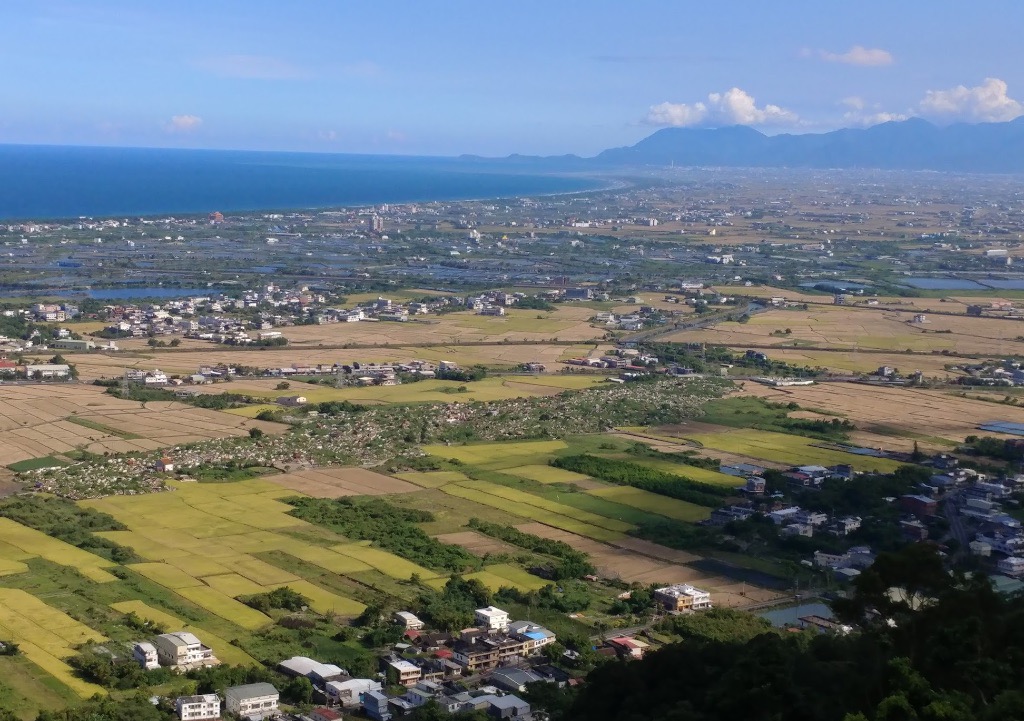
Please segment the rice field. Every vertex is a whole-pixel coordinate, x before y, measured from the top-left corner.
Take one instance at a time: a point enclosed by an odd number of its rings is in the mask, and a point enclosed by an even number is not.
[[[139,618],[156,624],[170,631],[189,631],[195,633],[205,644],[211,648],[216,656],[222,663],[232,665],[258,665],[257,661],[242,650],[220,637],[203,628],[187,623],[164,611],[152,607],[141,601],[134,600],[109,604],[111,608],[122,613],[135,613]]]
[[[547,458],[555,453],[568,447],[564,441],[534,441],[487,443],[478,443],[456,446],[434,445],[423,446],[423,450],[428,454],[451,460],[456,460],[466,464],[489,468],[505,468],[546,462]]]
[[[903,464],[892,460],[858,455],[837,450],[815,447],[823,441],[804,437],[752,429],[735,429],[709,434],[696,434],[688,437],[709,449],[748,456],[791,466],[815,464],[830,466],[840,464],[849,464],[859,471],[878,471],[886,473],[893,472]]]
[[[375,569],[397,580],[409,580],[413,574],[418,574],[421,578],[427,579],[439,576],[436,572],[418,565],[391,553],[362,544],[339,544],[331,548],[341,554],[362,562]]]
[[[513,501],[493,495],[485,491],[456,484],[451,484],[440,489],[445,493],[483,505],[498,509],[505,513],[519,516],[525,520],[537,521],[546,525],[597,540],[612,541],[622,538],[625,533],[578,520],[567,515],[543,509],[535,505]],[[566,506],[558,506],[574,513],[576,509]],[[602,518],[603,523],[621,523]],[[628,530],[628,524],[623,524]]]
[[[464,488],[472,489],[502,499],[519,504],[531,506],[612,531],[624,533],[633,528],[630,524],[553,501],[528,493],[504,486],[484,481],[470,481],[459,485]]]
[[[95,694],[106,694],[105,690],[98,686],[78,678],[64,660],[75,654],[75,647],[80,644],[105,640],[104,636],[21,589],[0,588],[0,635],[17,643],[22,654],[35,664],[70,688],[82,698],[88,698]]]
[[[112,562],[6,518],[0,518],[0,558],[9,561],[22,561],[34,557],[40,557],[61,565],[75,568],[84,576],[98,583],[114,582],[117,578],[103,569],[117,565]]]
[[[590,490],[588,494],[607,499],[611,501],[676,520],[688,522],[697,522],[707,519],[710,515],[710,509],[694,504],[631,487],[617,486],[606,488]]]
[[[549,465],[531,464],[505,469],[507,473],[542,483],[561,483],[570,484],[575,482],[591,480],[588,476]]]

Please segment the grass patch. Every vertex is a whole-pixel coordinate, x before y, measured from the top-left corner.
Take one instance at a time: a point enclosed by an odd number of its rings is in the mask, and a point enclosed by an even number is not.
[[[46,456],[37,458],[28,459],[6,465],[9,470],[19,473],[21,473],[48,468],[58,467],[67,465],[67,463],[58,459],[53,456]]]
[[[698,505],[648,492],[643,490],[624,486],[590,490],[588,494],[615,501],[614,502],[679,521],[694,522],[705,520],[710,516],[710,509]]]
[[[877,471],[883,473],[891,473],[904,464],[888,459],[870,457],[814,446],[821,441],[804,437],[750,429],[738,429],[719,433],[692,435],[691,439],[709,449],[752,457],[791,466],[814,464],[829,466],[840,464],[849,464],[859,471]]]
[[[135,440],[142,439],[143,436],[111,427],[90,419],[72,415],[63,419],[68,422],[106,434],[122,438],[126,440]]]

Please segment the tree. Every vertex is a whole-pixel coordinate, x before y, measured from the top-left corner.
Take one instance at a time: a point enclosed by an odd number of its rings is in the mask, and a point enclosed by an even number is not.
[[[288,390],[290,387],[290,383],[286,381],[282,381],[277,384],[275,388],[277,390]]]
[[[253,439],[258,439],[264,437],[264,431],[257,427],[251,427],[248,432],[249,437]]]
[[[312,702],[313,688],[310,679],[304,676],[299,676],[291,679],[284,687],[281,692],[282,697],[295,704],[308,704]]]

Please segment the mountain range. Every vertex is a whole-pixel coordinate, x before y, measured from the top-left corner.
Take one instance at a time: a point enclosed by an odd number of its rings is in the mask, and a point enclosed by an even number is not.
[[[767,135],[747,126],[734,126],[711,129],[685,128],[663,128],[631,146],[606,150],[592,158],[564,156],[546,158],[508,157],[505,162],[579,168],[654,165],[749,167],[850,168],[1012,173],[1024,171],[1024,116],[1013,121],[1000,123],[958,124],[941,127],[918,118],[888,122],[862,129],[848,128],[822,133]]]

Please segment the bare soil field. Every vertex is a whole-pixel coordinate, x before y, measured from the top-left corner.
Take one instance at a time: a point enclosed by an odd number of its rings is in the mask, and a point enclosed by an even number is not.
[[[251,427],[258,427],[268,433],[282,433],[286,427],[280,424],[249,420],[221,412],[191,407],[180,403],[156,402],[146,404],[118,399],[104,393],[101,387],[76,384],[0,386],[0,465],[80,449],[95,453],[155,450],[161,447],[222,437],[245,435]]]
[[[406,481],[358,467],[336,467],[301,471],[279,475],[267,476],[265,480],[302,493],[309,496],[321,498],[334,498],[357,495],[375,495],[414,492],[421,490],[420,487]]]
[[[65,354],[78,368],[81,378],[86,381],[121,376],[125,369],[160,369],[169,374],[194,374],[200,366],[225,363],[263,368],[358,362],[404,362],[418,359],[437,363],[444,359],[465,366],[480,364],[490,366],[516,366],[528,362],[540,362],[552,369],[565,357],[576,357],[587,352],[575,352],[566,356],[567,345],[543,345],[446,346],[436,337],[429,340],[430,346],[331,350],[297,346],[274,350],[236,349],[206,342],[191,341],[181,346],[190,350],[141,348],[136,352]]]
[[[464,531],[435,536],[435,538],[443,543],[460,546],[472,553],[479,556],[483,556],[487,554],[514,554],[522,552],[517,547],[474,531]]]
[[[626,538],[611,544],[605,544],[538,523],[530,523],[515,526],[520,531],[564,542],[588,554],[602,576],[630,582],[665,584],[688,583],[711,592],[714,604],[719,607],[737,607],[781,597],[780,592],[734,581],[725,577],[710,575],[689,565],[700,560],[699,556],[638,539]]]
[[[740,394],[765,398],[777,402],[796,402],[807,409],[819,409],[845,417],[854,422],[860,430],[884,436],[903,433],[906,438],[930,436],[961,442],[968,435],[978,434],[978,424],[999,419],[1024,424],[1024,409],[1016,407],[959,397],[940,391],[908,388],[889,388],[848,383],[831,383],[799,387],[774,388],[747,382]],[[985,431],[984,435],[1000,435]]]
[[[926,323],[912,323],[915,311],[897,311],[841,306],[816,305],[807,310],[775,309],[752,316],[748,323],[723,322],[711,328],[680,332],[666,336],[663,340],[686,342],[711,342],[740,347],[747,345],[766,345],[804,349],[819,347],[880,350],[947,351],[954,354],[976,354],[999,357],[1004,354],[1024,354],[1024,342],[1015,338],[1024,337],[1024,322],[962,316],[926,316]]]

